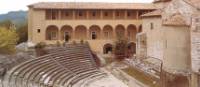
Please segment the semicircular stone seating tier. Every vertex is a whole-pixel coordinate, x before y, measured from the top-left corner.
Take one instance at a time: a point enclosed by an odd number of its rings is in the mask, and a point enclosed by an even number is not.
[[[48,51],[49,54],[38,58],[27,61],[15,67],[9,71],[7,73],[5,77],[4,76],[3,85],[5,87],[73,87],[82,81],[89,79],[99,78],[102,77],[106,76],[106,74],[98,69],[94,60],[90,49],[88,45],[83,45],[79,44],[75,45],[70,45],[70,44],[65,47],[59,47]]]

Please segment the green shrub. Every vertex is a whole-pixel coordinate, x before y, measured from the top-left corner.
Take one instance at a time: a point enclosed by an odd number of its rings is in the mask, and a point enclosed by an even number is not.
[[[1,28],[0,26],[0,54],[11,54],[16,52],[16,48],[15,47],[19,38],[18,37],[18,36],[15,30],[11,29]]]
[[[45,42],[41,42],[35,45],[35,49],[42,49],[46,47],[46,43]]]
[[[84,44],[84,40],[83,39],[79,41],[81,42],[79,43]]]

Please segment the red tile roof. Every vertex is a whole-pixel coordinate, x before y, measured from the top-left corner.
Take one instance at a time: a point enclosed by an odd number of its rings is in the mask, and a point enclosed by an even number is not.
[[[175,26],[189,26],[186,22],[183,16],[179,13],[175,14],[169,18],[165,20],[163,20],[163,25],[169,25],[172,26],[170,25]]]
[[[100,3],[100,2],[98,3],[94,2],[96,3],[86,2],[40,2],[38,3],[32,4],[27,7],[29,7],[37,9],[145,9],[143,10],[148,9],[156,9],[156,7],[151,3]]]
[[[142,18],[146,17],[161,17],[162,13],[162,10],[160,9],[153,11],[145,14],[140,17],[144,17]]]

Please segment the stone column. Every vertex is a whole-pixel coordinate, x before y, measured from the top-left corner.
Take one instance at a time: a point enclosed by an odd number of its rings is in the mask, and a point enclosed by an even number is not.
[[[115,19],[115,11],[113,9],[112,14],[114,21]]]
[[[136,11],[136,19],[139,19],[139,11]]]
[[[104,34],[103,29],[102,27],[100,30],[100,38],[98,39],[104,39],[103,32]]]
[[[72,10],[72,19],[75,20],[76,16],[76,11],[74,10]]]
[[[61,38],[61,29],[58,29],[58,33],[57,37],[58,41],[59,41],[63,40]]]
[[[87,34],[86,40],[90,40],[90,32],[88,27],[87,29],[86,36]]]
[[[115,40],[117,35],[116,34],[116,30],[114,26],[113,29],[113,39]]]
[[[123,37],[128,38],[128,30],[126,26],[125,29],[125,36]]]
[[[100,19],[103,19],[103,12],[104,11],[100,10]]]
[[[89,16],[89,11],[86,11],[86,19],[87,19],[91,18]]]
[[[72,31],[71,40],[75,40],[75,29],[76,28],[72,29]]]
[[[127,17],[128,11],[126,9],[125,12],[124,18],[127,19]]]
[[[61,10],[58,10],[58,20],[61,20]]]

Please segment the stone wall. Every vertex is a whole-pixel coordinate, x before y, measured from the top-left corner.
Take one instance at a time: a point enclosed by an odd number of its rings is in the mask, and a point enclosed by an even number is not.
[[[192,70],[195,72],[199,72],[200,70],[200,15],[199,17],[197,16],[198,17],[193,17],[191,31],[191,49],[192,63]]]

